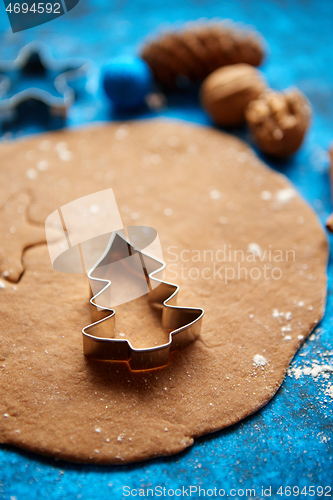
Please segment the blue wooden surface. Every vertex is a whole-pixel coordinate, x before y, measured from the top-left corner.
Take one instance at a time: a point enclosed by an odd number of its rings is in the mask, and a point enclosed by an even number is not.
[[[263,69],[270,85],[278,90],[295,84],[309,97],[314,109],[313,125],[302,150],[293,158],[284,162],[270,162],[272,167],[286,174],[323,221],[332,210],[329,182],[327,149],[333,138],[333,2],[329,0],[224,1],[204,0],[137,0],[125,1],[81,0],[78,6],[68,14],[43,26],[12,35],[2,4],[0,8],[0,58],[5,59],[15,58],[19,49],[31,40],[41,40],[50,45],[56,58],[78,56],[92,59],[93,64],[85,91],[80,93],[69,114],[68,126],[72,127],[96,120],[111,120],[116,117],[98,88],[101,67],[111,56],[134,53],[144,36],[159,25],[206,17],[229,18],[255,26],[264,36],[269,46],[269,54]],[[261,498],[261,487],[272,487],[272,498],[288,498],[275,494],[280,486],[333,486],[332,431],[333,398],[324,394],[333,379],[332,372],[328,378],[305,376],[298,378],[288,376],[275,398],[262,410],[235,426],[197,440],[193,447],[179,455],[127,466],[107,467],[75,465],[56,461],[5,446],[0,447],[0,498],[16,500],[32,498],[69,499],[122,498],[122,487],[143,488],[161,486],[172,488],[194,485],[204,488],[256,488],[256,498]],[[327,312],[318,330],[304,345],[295,357],[293,365],[302,367],[308,362],[333,363],[332,321],[333,315],[332,286],[333,269],[330,262]],[[161,115],[206,124],[210,121],[193,101],[174,98]],[[29,123],[12,127],[4,134],[17,136],[45,130],[45,125]],[[142,112],[137,118],[153,116],[152,112]],[[238,136],[248,140],[247,132],[237,131]]]

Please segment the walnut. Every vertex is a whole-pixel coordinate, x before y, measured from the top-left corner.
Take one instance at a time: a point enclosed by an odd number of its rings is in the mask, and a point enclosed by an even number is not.
[[[142,51],[141,56],[149,65],[158,84],[168,87],[180,87],[189,82],[201,82],[206,76],[219,67],[232,64],[245,63],[257,66],[261,63],[264,56],[263,44],[258,34],[239,28],[237,24],[222,22],[194,22],[186,25],[180,29],[168,32],[146,44]]]
[[[203,83],[201,88],[200,99],[203,107],[217,124],[224,126],[234,126],[241,125],[245,120],[245,110],[249,102],[257,98],[266,88],[266,84],[260,72],[253,67],[247,64],[239,64],[222,67],[216,70],[208,76]]]
[[[256,100],[251,102],[246,109],[246,119],[257,143],[260,149],[269,154],[280,157],[284,157],[292,154],[297,151],[301,145],[306,132],[309,126],[311,115],[311,105],[305,96],[297,89],[290,89],[284,92],[267,91]]]

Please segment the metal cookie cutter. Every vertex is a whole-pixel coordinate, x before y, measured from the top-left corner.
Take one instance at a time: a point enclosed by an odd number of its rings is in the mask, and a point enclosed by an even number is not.
[[[127,361],[132,370],[146,370],[167,365],[170,352],[174,350],[188,345],[199,336],[204,312],[202,308],[183,307],[175,305],[179,286],[164,281],[156,277],[165,267],[164,262],[154,258],[135,248],[121,231],[117,231],[112,234],[105,252],[88,274],[91,287],[96,293],[91,292],[91,315],[93,323],[83,329],[83,349],[86,356],[100,360]],[[144,295],[141,291],[145,289],[148,302],[155,309],[161,312],[163,327],[169,330],[169,342],[155,347],[138,349],[133,347],[129,341],[125,339],[113,338],[115,327],[115,310],[106,306],[110,302],[114,304],[115,299],[121,303],[125,302],[122,297],[112,297],[112,287],[117,288],[117,282],[121,284],[121,290],[128,294],[127,285],[135,289],[135,296]]]
[[[12,120],[15,116],[17,108],[20,104],[31,99],[41,101],[49,107],[51,115],[65,119],[69,108],[75,100],[75,91],[68,85],[68,81],[73,81],[83,76],[87,70],[87,61],[75,58],[62,62],[52,59],[46,46],[36,42],[32,42],[21,49],[15,61],[0,62],[0,118],[4,120]]]
[[[127,361],[132,370],[146,370],[167,365],[170,351],[190,344],[199,336],[204,312],[201,308],[181,307],[176,305],[178,286],[164,281],[164,267],[162,249],[156,229],[148,226],[123,226],[112,188],[104,190],[81,197],[64,205],[50,214],[45,221],[45,227],[49,253],[53,270],[64,273],[83,273],[88,275],[91,292],[91,311],[92,323],[82,330],[84,355],[100,360]],[[169,342],[149,348],[134,348],[128,340],[115,338],[115,313],[117,306],[130,303],[136,299],[145,300],[161,315],[162,324],[169,332]]]

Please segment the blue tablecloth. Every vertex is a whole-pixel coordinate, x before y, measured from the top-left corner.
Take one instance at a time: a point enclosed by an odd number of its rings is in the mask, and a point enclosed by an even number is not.
[[[19,49],[31,40],[46,41],[57,59],[73,56],[85,57],[93,61],[86,91],[80,94],[69,114],[68,126],[73,127],[97,120],[113,120],[115,116],[98,87],[101,67],[111,56],[134,53],[144,37],[158,26],[205,17],[228,18],[255,26],[267,40],[269,51],[263,70],[270,85],[280,90],[295,84],[309,97],[314,110],[313,124],[304,146],[296,156],[284,162],[271,162],[271,167],[285,173],[323,221],[332,210],[328,169],[329,165],[327,150],[333,138],[333,2],[329,0],[221,0],[159,0],[133,0],[129,1],[81,0],[78,6],[66,15],[45,25],[15,34],[11,33],[4,7],[0,6],[0,52],[2,60],[15,58]],[[192,486],[223,489],[235,498],[250,498],[249,488],[255,489],[255,498],[262,498],[262,488],[272,488],[271,498],[288,498],[288,489],[279,496],[278,487],[333,486],[332,437],[333,398],[325,393],[333,380],[332,372],[326,379],[322,374],[317,377],[287,375],[284,383],[275,398],[259,412],[230,428],[196,440],[193,447],[175,456],[127,466],[107,467],[76,465],[53,460],[6,446],[0,447],[0,498],[23,500],[32,498],[69,499],[123,498],[123,487],[142,488],[161,486],[167,490]],[[333,269],[330,263],[327,311],[324,320],[296,355],[292,365],[304,367],[307,361],[316,361],[320,364],[333,364],[332,321],[333,316],[332,285]],[[203,112],[193,101],[173,99],[161,115],[206,124],[210,122]],[[29,123],[4,131],[5,136],[17,136],[45,130],[45,126]],[[241,131],[237,134],[247,141],[247,134]],[[309,490],[298,498],[309,498]],[[320,489],[312,498],[321,498]],[[147,112],[138,117],[154,116]],[[191,498],[200,497],[197,491]],[[186,498],[186,490],[180,496]]]

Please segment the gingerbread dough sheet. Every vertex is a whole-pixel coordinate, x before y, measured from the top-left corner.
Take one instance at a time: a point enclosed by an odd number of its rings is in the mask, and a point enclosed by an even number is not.
[[[323,316],[326,294],[326,268],[328,252],[326,237],[313,211],[300,197],[286,178],[265,166],[246,144],[236,138],[212,129],[182,123],[156,120],[123,124],[111,124],[78,130],[57,132],[16,142],[2,143],[0,147],[0,225],[1,235],[0,328],[1,336],[0,441],[37,452],[73,461],[99,463],[123,463],[176,453],[191,445],[195,437],[229,426],[259,409],[273,397],[283,380],[287,367],[295,352]],[[86,276],[60,273],[52,270],[43,230],[46,217],[62,205],[77,198],[109,187],[113,188],[125,225],[150,225],[158,230],[167,267],[167,279],[181,286],[177,304],[204,308],[205,312],[200,339],[184,349],[172,353],[167,367],[146,372],[131,372],[126,363],[97,362],[83,357],[81,329],[90,323],[88,282]],[[116,336],[125,335],[136,348],[164,342],[167,334],[143,297],[116,309]]]

